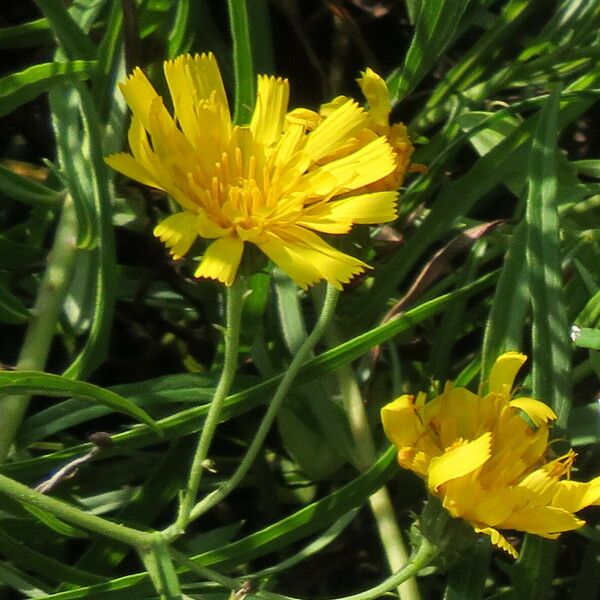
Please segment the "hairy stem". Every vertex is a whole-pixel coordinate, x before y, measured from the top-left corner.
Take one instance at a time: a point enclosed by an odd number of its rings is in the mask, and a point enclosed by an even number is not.
[[[165,531],[168,538],[183,534],[190,520],[190,514],[194,505],[212,440],[221,416],[223,404],[231,388],[237,368],[240,329],[245,286],[243,278],[238,276],[234,282],[227,290],[226,321],[226,327],[224,331],[225,345],[223,369],[203,427],[193,459],[188,482],[180,503],[178,515],[174,526]]]
[[[226,497],[244,478],[260,451],[270,428],[299,371],[320,339],[328,328],[334,316],[339,293],[333,286],[328,286],[323,307],[316,324],[313,330],[301,346],[290,364],[273,397],[251,444],[234,474],[219,488],[207,496],[194,507],[191,514],[192,519],[197,518]]]

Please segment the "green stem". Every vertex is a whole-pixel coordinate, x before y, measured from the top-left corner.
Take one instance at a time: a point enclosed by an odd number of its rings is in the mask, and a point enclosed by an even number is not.
[[[72,274],[72,268],[77,250],[76,244],[77,234],[77,220],[71,197],[66,195],[64,202],[52,249],[48,256],[48,263],[37,297],[16,366],[16,370],[44,370],[56,326],[61,305]],[[0,463],[5,462],[14,441],[30,400],[30,395],[15,395],[4,398],[0,406]]]
[[[405,563],[398,571],[378,585],[363,592],[349,596],[334,598],[328,600],[373,600],[383,595],[396,587],[401,587],[404,582],[413,578],[436,557],[439,551],[438,547],[430,543],[427,539],[423,538],[420,546],[413,558]],[[244,585],[240,579],[233,579],[222,575],[212,570],[201,567],[181,553],[171,549],[170,551],[175,560],[205,578],[217,582],[224,587],[233,591],[239,590]],[[250,591],[253,596],[266,600],[302,600],[297,598],[262,590]]]
[[[149,534],[112,522],[100,517],[87,513],[64,502],[36,491],[1,474],[0,475],[0,494],[8,497],[23,505],[30,505],[48,512],[62,520],[84,529],[132,546],[143,547],[149,542]]]
[[[237,364],[243,300],[246,288],[242,277],[238,276],[231,287],[227,288],[226,327],[224,331],[225,345],[223,369],[203,427],[193,459],[188,483],[180,503],[178,515],[174,525],[164,532],[167,538],[177,537],[185,532],[197,494],[205,464],[213,437],[220,419],[223,405],[232,385],[237,368]]]
[[[377,461],[377,453],[361,392],[353,371],[349,365],[345,365],[336,369],[336,375],[346,411],[353,440],[358,468],[363,471],[371,467]],[[387,488],[383,486],[369,498],[369,503],[391,572],[396,572],[401,566],[407,562],[409,555],[398,524]],[[415,578],[408,578],[397,588],[401,600],[420,600],[419,589]],[[336,346],[342,341],[338,333],[333,327],[328,334],[329,345]]]
[[[241,481],[245,476],[259,453],[272,424],[299,371],[320,339],[328,328],[333,318],[339,293],[334,287],[328,285],[323,307],[316,324],[313,330],[298,350],[279,385],[258,429],[253,440],[236,471],[223,485],[195,505],[191,513],[191,520],[195,519],[202,515],[228,495]]]
[[[434,557],[438,554],[439,549],[424,538],[417,552],[411,560],[405,564],[402,568],[380,584],[363,592],[347,596],[334,598],[328,600],[373,600],[400,586],[405,582],[417,575],[419,571],[429,564]],[[265,600],[301,600],[296,598],[265,591],[257,591],[252,594]]]

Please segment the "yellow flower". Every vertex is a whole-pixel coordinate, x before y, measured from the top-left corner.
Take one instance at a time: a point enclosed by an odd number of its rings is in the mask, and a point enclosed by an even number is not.
[[[131,152],[112,155],[105,159],[111,167],[137,181],[163,190],[181,206],[182,210],[162,221],[153,232],[170,248],[175,258],[184,256],[198,237],[214,240],[208,247],[195,273],[196,277],[214,278],[230,286],[236,275],[246,242],[253,243],[303,288],[323,279],[338,288],[369,266],[335,249],[314,232],[341,234],[349,232],[353,224],[372,224],[393,221],[396,217],[396,193],[388,191],[364,192],[366,186],[389,175],[395,168],[394,152],[384,137],[378,137],[342,157],[326,159],[363,129],[368,119],[367,113],[351,100],[344,102],[311,130],[302,120],[287,119],[289,89],[288,80],[259,75],[256,105],[250,123],[245,125],[232,125],[226,94],[216,61],[212,53],[194,56],[186,55],[164,63],[164,72],[174,108],[173,117],[139,67],[120,87],[133,114],[128,137]]]
[[[392,107],[387,86],[384,80],[368,67],[357,81],[369,105],[369,128],[376,134],[387,138],[394,151],[396,167],[391,174],[379,181],[369,186],[369,190],[384,189],[399,189],[403,183],[407,172],[412,171],[424,171],[423,165],[411,165],[411,158],[414,148],[408,135],[406,126],[401,122],[390,125],[389,120]]]
[[[424,165],[411,164],[411,159],[414,149],[406,128],[403,123],[390,124],[389,119],[392,110],[388,87],[384,80],[368,67],[357,81],[369,106],[363,128],[344,144],[334,149],[334,154],[326,156],[325,160],[342,157],[379,137],[385,137],[393,149],[395,166],[391,173],[365,186],[366,191],[398,190],[403,183],[407,172],[426,172]],[[318,113],[307,109],[296,109],[287,115],[287,121],[301,122],[309,129],[316,127],[323,119],[328,117],[341,106],[349,101],[348,96],[338,96],[331,101],[322,105]]]
[[[425,480],[430,493],[440,498],[451,515],[465,519],[476,531],[490,536],[492,543],[515,557],[517,553],[498,530],[503,529],[519,530],[555,540],[561,532],[578,529],[585,523],[572,514],[590,505],[600,505],[600,476],[587,483],[568,480],[575,455],[573,451],[553,460],[547,461],[550,423],[557,417],[547,405],[527,397],[513,397],[513,381],[527,357],[516,352],[507,352],[499,357],[492,369],[486,394],[476,395],[463,387],[454,387],[449,381],[441,395],[426,403],[424,394],[402,396],[381,409],[385,434],[398,449],[398,461],[402,467],[413,471]]]

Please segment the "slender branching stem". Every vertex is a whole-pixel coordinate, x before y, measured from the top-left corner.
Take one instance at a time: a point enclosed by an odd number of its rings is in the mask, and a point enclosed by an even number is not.
[[[220,419],[224,402],[231,388],[237,368],[239,343],[243,302],[246,288],[244,279],[238,276],[232,285],[227,289],[226,312],[226,327],[224,331],[225,344],[223,368],[202,429],[193,459],[187,485],[182,495],[177,518],[173,526],[169,528],[164,532],[167,538],[174,538],[184,533],[190,519],[190,514],[194,506],[202,475],[205,468],[211,443]]]
[[[334,315],[339,293],[333,286],[328,286],[323,306],[316,324],[313,330],[301,346],[288,367],[270,403],[252,442],[238,467],[231,477],[220,487],[195,505],[191,513],[191,519],[196,519],[227,496],[244,478],[260,451],[272,424],[299,371],[311,353],[330,325]]]

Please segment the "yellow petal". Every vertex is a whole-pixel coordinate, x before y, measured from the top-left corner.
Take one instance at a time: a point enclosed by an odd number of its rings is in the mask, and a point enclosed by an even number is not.
[[[182,211],[166,218],[154,228],[154,235],[157,237],[169,248],[175,259],[179,259],[186,254],[198,235],[197,228],[197,215],[187,211]]]
[[[322,116],[312,110],[304,108],[296,108],[286,114],[284,124],[284,130],[287,131],[290,126],[301,125],[303,129],[310,131],[314,129],[322,120]]]
[[[381,415],[384,431],[386,436],[396,447],[401,448],[413,445],[423,430],[421,423],[414,406],[414,396],[410,395],[403,395],[384,406],[381,410]]]
[[[305,290],[322,278],[320,273],[315,266],[303,254],[301,250],[296,247],[284,242],[277,235],[270,234],[266,240],[258,244],[261,250],[300,287]]]
[[[367,144],[355,152],[321,166],[303,177],[299,188],[318,197],[341,194],[345,192],[363,187],[386,176],[394,170],[395,166],[393,151],[385,139],[380,137]]]
[[[352,224],[372,224],[389,222],[395,220],[397,216],[396,210],[397,192],[376,192],[345,198],[340,200],[317,204],[308,208],[303,211],[302,218],[297,223],[315,230],[330,233],[346,233]]]
[[[228,286],[232,285],[240,263],[243,251],[243,242],[239,238],[232,236],[226,236],[218,239],[209,245],[199,265],[194,274],[195,277],[204,277],[218,280]]]
[[[519,499],[517,493],[516,495],[510,487],[482,490],[475,500],[471,502],[467,518],[475,522],[488,524],[494,526],[507,519],[514,510],[515,506]],[[465,500],[468,500],[468,496],[473,495],[467,491]],[[449,487],[454,482],[449,482]]]
[[[164,66],[165,75],[177,111],[178,102],[186,102],[186,96],[197,101],[208,100],[224,106],[228,109],[228,103],[227,98],[216,59],[212,53],[204,53],[196,56],[183,55],[171,61],[165,61]]]
[[[366,113],[353,101],[348,101],[330,114],[310,133],[305,147],[305,151],[310,158],[315,162],[329,153],[338,146],[346,141],[365,124],[367,117]]]
[[[492,544],[508,553],[514,558],[518,558],[518,553],[510,543],[495,529],[491,527],[483,527],[485,528],[474,527],[474,530],[478,533],[482,533],[489,536]]]
[[[542,402],[529,398],[522,397],[514,399],[510,402],[510,406],[522,410],[531,420],[536,428],[541,425],[557,419],[557,416],[551,408]]]
[[[387,86],[384,80],[376,73],[368,67],[357,81],[363,93],[369,104],[369,116],[374,123],[380,127],[384,127],[388,126],[391,109],[391,105]]]
[[[487,432],[474,441],[463,444],[446,452],[441,456],[432,459],[430,466],[428,478],[428,485],[430,489],[437,491],[441,485],[448,481],[465,475],[472,472],[480,467],[489,459],[492,435]]]
[[[339,289],[355,275],[370,267],[366,264],[337,250],[325,242],[315,234],[301,227],[295,226],[289,226],[278,228],[273,228],[266,241],[256,242],[262,250],[303,289],[321,279],[327,280],[330,284]]]
[[[491,370],[489,381],[489,392],[510,395],[513,386],[514,380],[521,367],[527,359],[526,355],[513,351],[505,353],[498,357]]]
[[[197,219],[197,226],[198,234],[204,238],[209,239],[222,237],[229,233],[229,230],[218,225],[215,221],[208,217],[204,211],[200,210]]]
[[[152,85],[139,67],[136,67],[126,81],[119,85],[127,103],[136,117],[140,119],[145,129],[149,131],[151,128],[150,116],[149,112],[151,103],[159,97]]]
[[[289,99],[289,84],[287,79],[264,76],[258,76],[258,88],[256,104],[250,125],[251,130],[257,143],[269,148],[276,143],[282,135],[283,125]]]
[[[183,132],[196,151],[195,157],[198,162],[213,165],[228,144],[232,129],[227,99],[217,63],[213,55],[209,53],[195,56],[185,55],[164,63],[164,71],[174,104],[175,114]]]
[[[591,505],[600,505],[600,477],[597,477],[588,483],[565,480],[557,482],[555,489],[555,494],[551,502],[552,506],[558,507],[570,512],[576,512]]]
[[[551,539],[555,539],[561,532],[573,530],[577,529],[583,526],[585,522],[563,509],[547,506],[540,506],[527,508],[513,512],[513,514],[503,522],[497,525],[502,528],[514,529],[537,535]]]
[[[128,153],[117,153],[105,157],[104,160],[110,167],[128,177],[143,184],[162,189],[160,185],[156,181],[151,173],[137,160]]]

